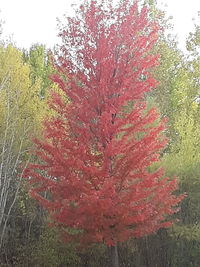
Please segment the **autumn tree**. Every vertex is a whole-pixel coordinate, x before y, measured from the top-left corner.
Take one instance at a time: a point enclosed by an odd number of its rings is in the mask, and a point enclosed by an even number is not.
[[[22,177],[23,169],[20,168],[22,162],[29,162],[30,156],[28,152],[32,146],[32,143],[29,137],[34,133],[39,134],[39,130],[41,127],[41,121],[47,107],[46,103],[39,98],[38,96],[40,89],[40,82],[36,80],[35,84],[31,84],[30,73],[30,66],[23,62],[22,52],[17,49],[13,45],[9,44],[8,46],[2,45],[0,47],[0,132],[0,256],[1,254],[0,261],[3,265],[3,260],[4,256],[10,260],[10,255],[14,246],[9,246],[9,241],[14,237],[13,233],[17,232],[15,228],[18,220],[16,213],[19,201],[19,196],[22,190]]]
[[[26,171],[26,176],[31,185],[31,195],[36,199],[47,209],[54,224],[63,231],[63,235],[67,241],[76,240],[83,244],[104,243],[111,248],[112,262],[113,266],[119,266],[117,250],[117,244],[133,237],[140,237],[154,232],[163,227],[169,227],[172,223],[168,216],[177,211],[175,207],[182,197],[178,197],[173,194],[177,187],[177,180],[165,178],[163,169],[152,169],[152,164],[159,160],[159,153],[167,143],[163,134],[165,127],[165,122],[159,119],[159,115],[155,108],[148,108],[145,99],[145,94],[157,86],[157,81],[150,75],[150,70],[158,64],[159,55],[154,55],[150,52],[157,40],[158,28],[155,22],[149,18],[148,8],[144,7],[140,10],[136,4],[129,1],[122,1],[117,7],[113,7],[112,1],[105,2],[85,1],[77,11],[76,16],[72,18],[67,18],[67,22],[60,32],[63,43],[56,57],[55,62],[59,74],[51,77],[64,93],[64,97],[54,92],[49,106],[54,110],[54,116],[46,119],[44,123],[43,139],[35,140],[36,148],[35,152],[39,160],[39,164],[30,164]]]

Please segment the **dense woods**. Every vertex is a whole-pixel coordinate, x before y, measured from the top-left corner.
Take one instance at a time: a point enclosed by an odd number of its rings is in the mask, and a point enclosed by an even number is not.
[[[50,52],[41,44],[35,44],[28,50],[22,50],[1,39],[0,46],[0,266],[52,266],[105,267],[109,266],[152,267],[177,267],[200,266],[200,201],[199,197],[200,183],[200,56],[199,52],[200,26],[196,25],[195,30],[188,36],[186,44],[187,52],[183,53],[178,47],[172,33],[167,35],[165,31],[169,29],[169,21],[153,1],[139,1],[139,7],[130,1],[122,1],[118,7],[112,6],[112,1],[101,1],[87,1],[77,10],[76,17],[66,19],[64,25],[60,25],[61,45]]]

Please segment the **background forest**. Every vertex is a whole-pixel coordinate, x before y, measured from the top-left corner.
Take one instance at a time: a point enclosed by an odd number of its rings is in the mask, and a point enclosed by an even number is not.
[[[75,266],[102,267],[109,266],[109,255],[104,245],[97,245],[84,249],[77,249],[75,245],[63,243],[56,229],[48,227],[48,217],[45,210],[36,203],[28,194],[26,181],[22,180],[24,163],[28,164],[31,159],[30,152],[33,147],[32,137],[41,135],[43,117],[52,112],[47,105],[51,89],[58,90],[57,86],[49,79],[49,75],[55,72],[51,59],[52,54],[56,53],[56,49],[51,53],[41,44],[35,44],[28,50],[19,50],[13,43],[8,43],[1,39],[0,48],[0,266],[29,266],[48,267]],[[151,11],[150,15],[164,28],[160,33],[159,40],[154,47],[154,52],[160,54],[160,65],[153,70],[153,75],[159,82],[157,89],[147,95],[149,106],[156,105],[162,117],[168,118],[166,134],[170,142],[161,155],[161,163],[165,168],[167,175],[171,177],[178,176],[180,193],[187,192],[187,197],[182,201],[180,212],[175,215],[176,223],[169,229],[161,229],[155,234],[139,239],[132,239],[119,245],[119,255],[121,266],[144,267],[190,267],[200,267],[200,200],[199,196],[200,186],[200,74],[200,56],[199,52],[200,40],[200,25],[195,25],[195,31],[188,36],[186,46],[187,50],[185,54],[178,48],[176,39],[173,35],[173,28],[163,12],[156,7],[151,1],[146,1]]]

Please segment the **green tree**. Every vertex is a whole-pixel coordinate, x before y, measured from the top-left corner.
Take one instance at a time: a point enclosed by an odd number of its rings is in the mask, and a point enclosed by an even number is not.
[[[39,80],[41,88],[40,89],[40,97],[44,98],[46,93],[48,93],[48,89],[53,85],[50,79],[49,80],[49,76],[53,71],[53,67],[51,61],[51,54],[49,50],[48,52],[44,45],[43,45],[36,44],[31,47],[29,51],[24,51],[24,61],[28,63],[29,64],[31,68],[30,75],[32,83],[33,84]]]

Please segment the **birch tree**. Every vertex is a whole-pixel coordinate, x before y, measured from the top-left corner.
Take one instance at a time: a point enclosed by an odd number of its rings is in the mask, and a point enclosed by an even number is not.
[[[42,111],[44,114],[44,101],[37,96],[40,89],[40,83],[36,81],[33,85],[30,79],[30,66],[23,62],[22,53],[18,50],[10,45],[7,47],[0,47],[0,128],[0,249],[2,249],[8,235],[8,229],[9,220],[12,216],[12,212],[15,205],[21,184],[21,180],[23,172],[23,168],[21,168],[21,162],[28,162],[29,160],[27,153],[31,147],[31,134],[34,132],[39,132],[40,121],[42,118]]]

